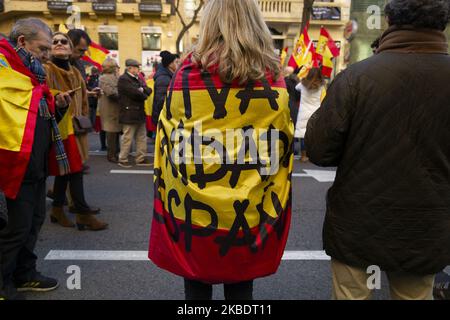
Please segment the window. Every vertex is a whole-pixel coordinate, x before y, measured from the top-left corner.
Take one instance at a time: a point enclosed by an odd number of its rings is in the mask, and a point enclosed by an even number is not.
[[[99,33],[99,39],[100,45],[106,49],[111,50],[118,50],[118,33],[106,32],[101,32],[103,33]]]
[[[161,49],[161,34],[159,33],[142,33],[142,50],[149,51],[160,51]]]

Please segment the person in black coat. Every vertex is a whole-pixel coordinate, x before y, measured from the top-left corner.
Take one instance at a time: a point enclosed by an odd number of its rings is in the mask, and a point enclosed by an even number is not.
[[[166,100],[168,88],[174,73],[177,68],[177,61],[178,57],[168,51],[162,51],[160,55],[162,59],[161,65],[158,66],[157,71],[154,77],[154,96],[152,112],[152,121],[155,126],[157,126],[160,113],[163,107]]]
[[[300,80],[298,76],[299,69],[294,70],[294,68],[290,67],[286,67],[284,73],[285,78],[286,86],[289,96],[289,104],[290,114],[294,124],[294,126],[296,125],[298,116],[300,103],[301,93],[295,89]],[[294,146],[294,154],[299,154],[298,150]],[[296,144],[299,144],[299,141],[296,141]],[[295,139],[298,140],[300,139]]]
[[[146,118],[144,104],[146,99],[151,95],[152,91],[139,77],[140,65],[138,61],[131,59],[126,59],[126,72],[118,79],[118,89],[120,109],[119,117],[119,121],[123,126],[123,134],[120,154],[119,155],[119,165],[126,168],[131,167],[128,158],[133,140],[136,140],[136,165],[141,166],[147,166],[151,165],[150,161],[145,158],[147,151],[147,143]]]
[[[322,106],[309,120],[305,139],[309,158],[314,163],[321,166],[338,167],[335,181],[327,195],[327,209],[323,232],[323,243],[327,254],[332,257],[333,295],[339,299],[365,299],[371,296],[366,283],[368,266],[376,266],[387,272],[391,288],[391,297],[397,299],[432,299],[434,275],[450,264],[450,110],[449,106],[450,60],[448,53],[448,41],[444,32],[450,18],[450,6],[448,0],[391,0],[385,10],[390,26],[383,34],[375,56],[350,66],[338,75],[331,85]]]

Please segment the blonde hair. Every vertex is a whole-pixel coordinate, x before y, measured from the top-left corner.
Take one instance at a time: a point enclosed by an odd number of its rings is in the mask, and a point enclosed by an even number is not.
[[[255,0],[209,0],[204,8],[200,25],[200,35],[198,43],[194,48],[192,57],[194,62],[201,66],[204,70],[217,66],[220,79],[227,83],[237,80],[242,84],[252,80],[259,80],[265,77],[267,72],[272,73],[274,79],[278,79],[281,71],[280,60],[275,53],[272,37]]]
[[[102,67],[102,73],[105,74],[112,74],[116,72],[116,69],[118,66],[117,62],[114,59],[108,58],[103,62]]]

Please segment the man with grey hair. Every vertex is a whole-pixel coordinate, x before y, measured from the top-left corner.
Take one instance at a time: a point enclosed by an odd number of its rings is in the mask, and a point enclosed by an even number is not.
[[[375,280],[382,270],[386,272],[392,299],[433,299],[434,276],[450,264],[450,89],[450,63],[448,40],[444,32],[450,21],[450,0],[390,0],[386,6],[385,11],[389,26],[381,37],[374,56],[352,65],[338,75],[331,84],[322,105],[308,122],[305,140],[308,156],[313,163],[323,166],[338,167],[335,181],[327,194],[326,215],[323,230],[324,251],[331,257],[333,297],[337,299],[370,299],[373,289],[381,283]]]
[[[46,185],[50,155],[55,158],[53,162],[57,164],[61,175],[68,171],[68,163],[54,114],[55,107],[62,108],[68,107],[70,100],[69,93],[60,93],[54,99],[46,84],[46,76],[41,61],[48,59],[51,44],[52,30],[40,19],[31,18],[18,20],[12,29],[9,39],[0,39],[0,78],[21,77],[22,81],[8,81],[9,92],[17,92],[22,97],[31,96],[29,100],[6,96],[2,87],[6,82],[0,82],[0,110],[13,115],[9,120],[10,124],[0,123],[0,192],[5,194],[7,207],[8,223],[0,233],[0,299],[18,299],[17,291],[49,291],[58,287],[58,281],[44,276],[36,271],[37,257],[34,253],[37,238],[45,218],[46,207],[45,203]],[[12,107],[8,99],[14,99],[20,108]],[[21,150],[14,150],[10,145],[19,145]],[[24,114],[26,119],[25,124],[19,120]],[[16,132],[22,132],[19,136]]]

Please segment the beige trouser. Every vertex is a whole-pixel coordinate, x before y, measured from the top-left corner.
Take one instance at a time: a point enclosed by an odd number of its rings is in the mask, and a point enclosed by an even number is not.
[[[372,290],[368,288],[367,282],[368,278],[371,274],[366,273],[364,269],[355,268],[342,263],[332,258],[331,264],[333,283],[333,294],[332,298],[335,300],[367,300],[371,298]],[[396,300],[433,300],[433,287],[435,275],[420,276],[403,273],[396,273],[388,272],[387,275],[389,282],[391,299]]]
[[[146,124],[144,123],[142,124],[135,124],[129,125],[127,124],[123,125],[123,133],[121,145],[121,150],[119,156],[119,161],[123,162],[127,162],[130,151],[132,144],[134,138],[136,142],[136,162],[138,163],[143,161],[147,152],[147,137]]]

